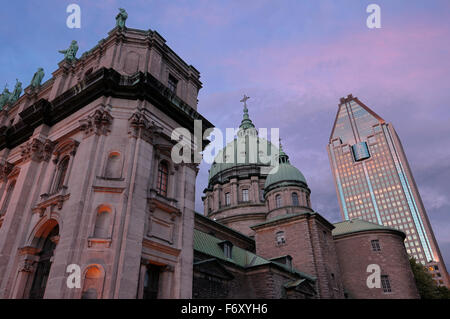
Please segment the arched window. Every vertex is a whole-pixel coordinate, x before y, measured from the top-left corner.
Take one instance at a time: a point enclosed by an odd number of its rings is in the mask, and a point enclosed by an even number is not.
[[[276,208],[278,208],[282,206],[282,202],[281,195],[277,194],[279,195],[276,195],[275,199],[276,203]]]
[[[97,213],[94,231],[94,238],[109,238],[110,236],[110,232],[111,218],[112,220],[111,214],[112,212],[110,207],[103,205],[97,209]]]
[[[297,193],[293,192],[295,193],[292,193],[292,202],[293,206],[299,206],[299,202]]]
[[[157,188],[158,193],[163,196],[167,196],[168,178],[168,164],[164,161],[163,161],[159,163],[158,171]]]
[[[226,194],[225,192],[225,204],[226,206],[230,206],[231,203],[230,194],[228,191]]]
[[[70,160],[69,156],[66,156],[60,161],[58,165],[56,177],[54,185],[55,185],[53,193],[54,192],[55,193],[61,190],[64,184],[65,179],[67,172],[67,171],[69,164],[69,160]]]
[[[44,242],[38,246],[42,247],[39,254],[39,258],[29,294],[29,299],[43,299],[52,263],[51,260],[53,256],[56,246],[55,237],[59,237],[59,226],[56,224],[49,232],[45,237],[39,239]]]
[[[0,216],[6,213],[11,197],[14,190],[15,185],[16,181],[14,180],[15,181],[11,181],[7,189],[5,197],[0,211]]]
[[[116,152],[111,152],[108,157],[106,165],[105,173],[105,177],[110,178],[120,178],[121,176],[121,169],[122,171],[120,153]]]
[[[99,289],[101,289],[100,285],[102,280],[102,272],[98,267],[94,265],[89,267],[85,274],[81,299],[98,299],[99,297]]]

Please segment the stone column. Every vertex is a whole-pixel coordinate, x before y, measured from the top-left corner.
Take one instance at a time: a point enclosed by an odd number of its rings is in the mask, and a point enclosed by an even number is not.
[[[173,285],[172,280],[174,271],[174,267],[170,265],[166,265],[160,274],[160,281],[159,286],[158,299],[164,299],[175,298],[173,289]]]
[[[237,180],[238,179],[234,178],[232,179],[231,180],[231,202],[232,200],[231,204],[233,205],[237,205],[239,201],[238,184]]]
[[[253,196],[249,198],[249,200],[255,203],[258,203],[259,201],[259,188],[258,177],[256,176],[251,176],[251,190],[253,194]]]
[[[21,151],[22,161],[20,165],[20,172],[16,179],[16,184],[5,217],[0,234],[0,273],[3,273],[3,280],[0,287],[0,298],[6,298],[11,291],[12,279],[16,270],[14,264],[16,252],[20,245],[18,239],[22,239],[22,235],[24,231],[28,226],[29,220],[31,217],[31,210],[30,203],[33,199],[33,191],[38,185],[38,174],[41,168],[41,162],[43,159],[43,142],[37,138],[31,138],[30,141],[21,146]]]
[[[144,285],[146,272],[147,270],[148,260],[142,258],[141,260],[141,264],[140,268],[139,277],[138,287],[137,294],[137,299],[143,299]]]
[[[27,288],[29,289],[32,283],[33,276],[36,269],[36,265],[38,261],[39,257],[37,254],[39,249],[32,247],[24,247],[19,250],[20,258],[17,277],[15,281],[11,296],[12,299],[22,299],[26,297],[26,292]]]

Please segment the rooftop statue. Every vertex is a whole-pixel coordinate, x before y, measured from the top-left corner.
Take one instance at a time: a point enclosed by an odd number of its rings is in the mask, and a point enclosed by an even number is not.
[[[45,74],[43,68],[40,67],[34,75],[32,79],[30,84],[33,89],[34,89],[40,86],[43,78]]]
[[[5,85],[5,87],[1,95],[0,96],[0,110],[2,110],[6,103],[9,101],[11,93],[7,88],[7,85]]]
[[[22,84],[17,78],[16,80],[16,84],[14,89],[12,93],[10,94],[9,101],[8,101],[11,105],[15,103],[19,98],[22,92]]]
[[[121,29],[125,28],[125,23],[128,16],[127,12],[123,8],[119,8],[119,12],[116,17],[116,27],[118,27]]]
[[[77,41],[73,40],[71,43],[70,47],[66,50],[60,50],[57,52],[65,54],[64,55],[64,60],[71,62],[75,60],[76,58],[76,54],[78,50],[78,46]]]

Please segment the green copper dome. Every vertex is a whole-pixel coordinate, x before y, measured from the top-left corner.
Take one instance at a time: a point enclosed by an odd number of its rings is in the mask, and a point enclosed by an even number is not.
[[[284,152],[280,142],[280,148],[279,163],[278,167],[274,167],[269,173],[265,182],[265,192],[267,193],[272,189],[279,186],[285,186],[294,185],[307,186],[306,180],[303,174],[297,168],[290,164],[288,155]]]
[[[240,136],[227,144],[225,148],[218,153],[209,171],[209,181],[218,174],[228,169],[246,165],[269,166],[272,164],[268,158],[263,158],[261,154],[265,154],[270,158],[277,155],[278,150],[271,142],[257,136]],[[256,144],[256,151],[250,149],[250,144],[252,143]],[[233,159],[229,157],[233,155]],[[268,150],[265,150],[266,146]]]
[[[278,148],[276,147],[268,140],[258,136],[258,132],[251,120],[248,113],[246,102],[249,97],[245,96],[240,102],[244,102],[244,108],[243,117],[237,133],[237,138],[227,144],[225,148],[220,151],[216,156],[212,165],[209,171],[209,182],[217,175],[226,170],[248,165],[255,165],[261,167],[267,167],[266,174],[276,162],[276,157],[278,153]]]

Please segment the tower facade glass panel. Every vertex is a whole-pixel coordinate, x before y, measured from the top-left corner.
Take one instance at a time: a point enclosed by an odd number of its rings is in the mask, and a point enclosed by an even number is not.
[[[405,246],[409,255],[413,257],[424,265],[438,265],[441,270],[445,268],[438,246],[400,141],[392,125],[386,122],[368,107],[356,98],[350,95],[346,98],[342,98],[340,104],[327,148],[329,156],[342,216],[345,220],[357,218],[399,229],[406,234]],[[447,271],[444,284],[449,285]]]

